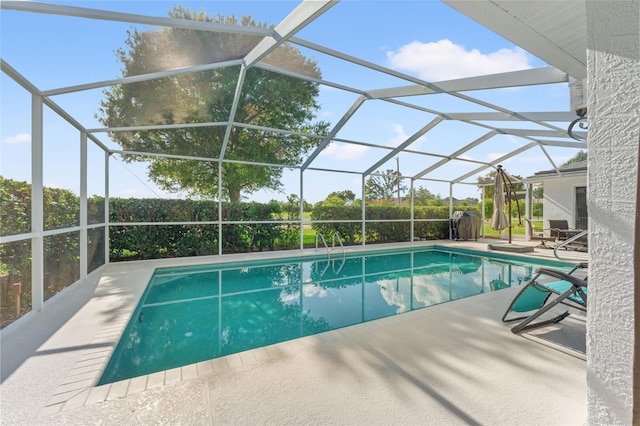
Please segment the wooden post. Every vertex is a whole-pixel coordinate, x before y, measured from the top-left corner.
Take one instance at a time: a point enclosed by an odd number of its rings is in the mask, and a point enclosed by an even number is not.
[[[0,275],[0,298],[5,304],[7,300],[9,292],[9,274],[7,273],[5,274]]]
[[[20,315],[20,301],[21,283],[13,283],[12,288],[14,299],[15,304],[14,307],[15,318],[18,318]]]

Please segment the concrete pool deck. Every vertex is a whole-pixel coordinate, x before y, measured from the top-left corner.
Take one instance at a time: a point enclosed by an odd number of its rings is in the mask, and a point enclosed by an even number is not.
[[[43,311],[26,316],[20,325],[1,334],[2,373],[0,419],[2,425],[109,424],[511,424],[586,425],[587,417],[585,327],[583,317],[573,315],[559,324],[517,336],[499,319],[517,288],[488,293],[353,326],[108,385],[94,386],[155,267],[247,259],[247,255],[232,256],[109,264],[80,285],[74,285],[49,302]],[[441,245],[486,250],[489,240],[476,242],[433,241],[412,244],[416,246]],[[553,250],[537,249],[526,257],[553,258]],[[568,261],[586,261],[586,253],[562,252]],[[282,256],[282,253],[261,253],[261,258]]]

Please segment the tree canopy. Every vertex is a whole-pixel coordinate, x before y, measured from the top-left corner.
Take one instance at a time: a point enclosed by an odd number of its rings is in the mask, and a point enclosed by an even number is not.
[[[300,134],[326,135],[329,123],[316,120],[318,84],[255,67],[249,68],[244,77],[233,122],[244,126],[233,126],[226,136],[226,124],[230,119],[235,94],[240,74],[240,66],[225,66],[211,70],[179,74],[151,80],[118,85],[106,90],[97,117],[108,128],[185,123],[214,123],[203,127],[197,127],[111,132],[111,138],[125,150],[201,157],[199,161],[154,157],[130,154],[124,156],[125,161],[148,161],[148,178],[167,191],[182,191],[204,198],[221,198],[239,202],[241,196],[264,188],[282,190],[281,179],[283,168],[227,162],[222,163],[222,194],[218,194],[218,159],[250,161],[258,163],[292,166],[300,163],[311,150],[318,146],[320,139]],[[140,31],[136,29],[127,32],[126,48],[116,50],[117,59],[123,64],[122,76],[126,77],[205,64],[219,63],[244,57],[262,38],[253,36],[169,28]],[[315,78],[322,78],[316,61],[304,57],[298,49],[284,43],[268,55],[263,61]],[[168,14],[174,18],[247,26],[266,27],[266,23],[258,23],[248,16],[243,16],[239,22],[234,16],[209,17],[203,12],[197,13],[178,5]],[[295,134],[266,131],[264,127],[286,130]]]
[[[573,164],[583,161],[587,159],[587,152],[583,150],[580,150],[579,152],[574,155],[575,156],[571,158],[565,162],[561,164],[561,168],[562,167]]]
[[[336,197],[342,200],[344,205],[352,205],[356,199],[356,195],[353,191],[349,190],[344,190],[340,191],[335,191],[331,193],[327,196],[327,200],[332,197]]]
[[[420,186],[414,189],[414,203],[418,205],[441,206],[445,204],[440,194],[434,194],[428,189],[424,187]]]
[[[390,201],[397,197],[399,198],[401,193],[406,192],[407,186],[402,181],[400,174],[396,171],[388,168],[383,174],[377,175],[373,175],[366,180],[365,185],[365,195],[368,200],[377,200]]]

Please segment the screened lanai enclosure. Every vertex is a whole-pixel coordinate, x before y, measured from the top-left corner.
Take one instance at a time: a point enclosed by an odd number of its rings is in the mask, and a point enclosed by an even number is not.
[[[471,210],[484,217],[487,208],[484,188],[499,164],[518,182],[540,170],[554,170],[586,147],[586,127],[579,125],[585,106],[581,75],[570,75],[546,63],[441,2],[336,2],[332,1],[274,2],[57,2],[5,1],[1,2],[2,139],[0,267],[3,327],[30,311],[41,309],[48,299],[112,261],[310,248],[338,237],[345,246],[450,238],[450,219],[454,210]]]

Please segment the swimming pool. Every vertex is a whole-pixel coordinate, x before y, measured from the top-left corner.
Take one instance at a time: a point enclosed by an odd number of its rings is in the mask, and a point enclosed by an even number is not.
[[[290,258],[271,261],[258,261],[156,269],[100,380],[100,385],[182,366],[280,342],[398,314],[523,283],[541,266],[569,269],[571,264],[465,250],[431,247],[408,250],[372,251],[357,254]]]

